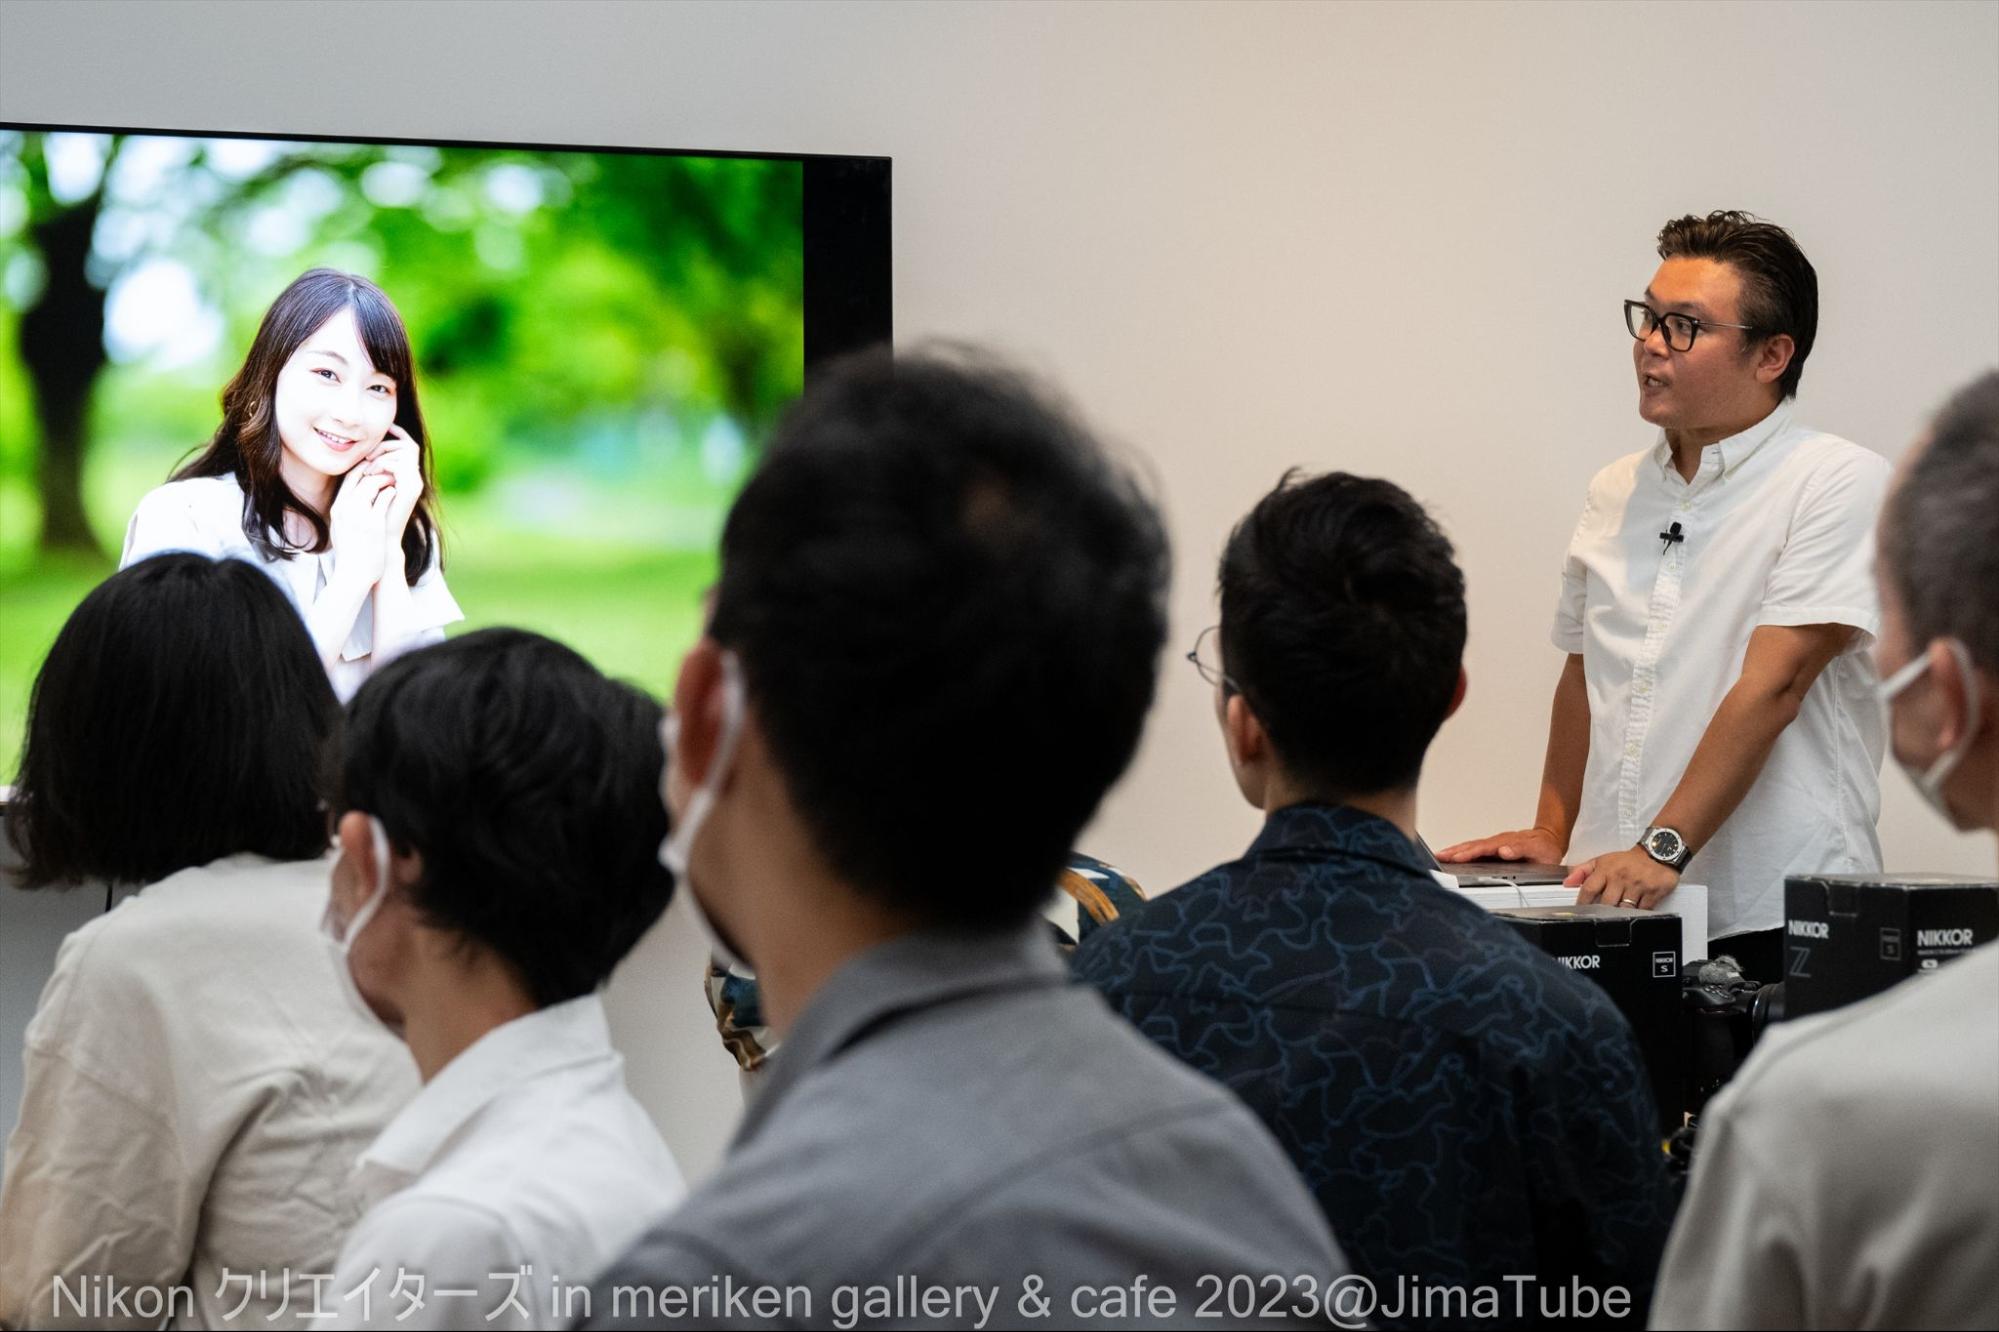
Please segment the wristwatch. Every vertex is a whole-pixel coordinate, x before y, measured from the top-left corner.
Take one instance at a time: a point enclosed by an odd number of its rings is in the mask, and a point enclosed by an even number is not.
[[[1692,858],[1693,851],[1681,834],[1672,828],[1657,825],[1647,828],[1637,845],[1655,861],[1680,872]]]

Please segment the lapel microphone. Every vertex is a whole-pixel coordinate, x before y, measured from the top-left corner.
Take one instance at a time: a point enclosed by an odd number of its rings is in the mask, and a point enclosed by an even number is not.
[[[1673,544],[1682,543],[1686,539],[1680,522],[1674,520],[1668,530],[1659,534],[1663,543],[1662,550],[1663,555]]]

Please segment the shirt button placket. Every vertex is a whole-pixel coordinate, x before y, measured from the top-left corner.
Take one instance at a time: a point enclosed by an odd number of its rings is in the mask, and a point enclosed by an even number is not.
[[[1659,660],[1680,598],[1685,542],[1667,543],[1648,605],[1646,634],[1634,665],[1623,755],[1619,766],[1618,813],[1620,836],[1636,839],[1640,828],[1640,783],[1643,755],[1655,699]],[[1680,514],[1692,513],[1692,492],[1683,488],[1676,507]]]

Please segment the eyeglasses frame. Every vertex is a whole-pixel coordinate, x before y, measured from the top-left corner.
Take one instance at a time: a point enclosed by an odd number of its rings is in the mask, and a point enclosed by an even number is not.
[[[1669,350],[1683,353],[1691,351],[1703,329],[1710,328],[1736,329],[1749,333],[1763,332],[1757,326],[1718,322],[1678,312],[1656,312],[1642,300],[1627,299],[1623,303],[1627,332],[1637,341],[1641,343],[1649,339],[1653,331],[1658,331]],[[1665,321],[1669,317],[1685,320],[1691,327],[1685,347],[1676,345],[1667,331]],[[1633,329],[1634,309],[1643,312],[1644,318],[1652,324],[1652,329],[1642,334]]]
[[[1202,679],[1212,687],[1219,688],[1233,694],[1243,694],[1242,688],[1227,672],[1216,667],[1211,676],[1210,667],[1199,657],[1201,647],[1213,634],[1219,647],[1219,623],[1206,628],[1197,636],[1194,647],[1184,654],[1185,660],[1192,664]]]

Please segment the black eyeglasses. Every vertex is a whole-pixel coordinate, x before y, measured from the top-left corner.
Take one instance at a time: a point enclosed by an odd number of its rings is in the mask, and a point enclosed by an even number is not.
[[[1234,693],[1243,692],[1234,680],[1223,670],[1220,659],[1219,626],[1215,625],[1203,630],[1197,638],[1194,648],[1185,654],[1185,659],[1193,664],[1202,679],[1210,685]]]
[[[1666,342],[1671,351],[1689,352],[1702,328],[1727,328],[1756,332],[1755,326],[1708,321],[1680,313],[1658,314],[1642,301],[1626,300],[1623,305],[1627,329],[1635,340],[1644,341],[1656,330],[1663,329]]]

